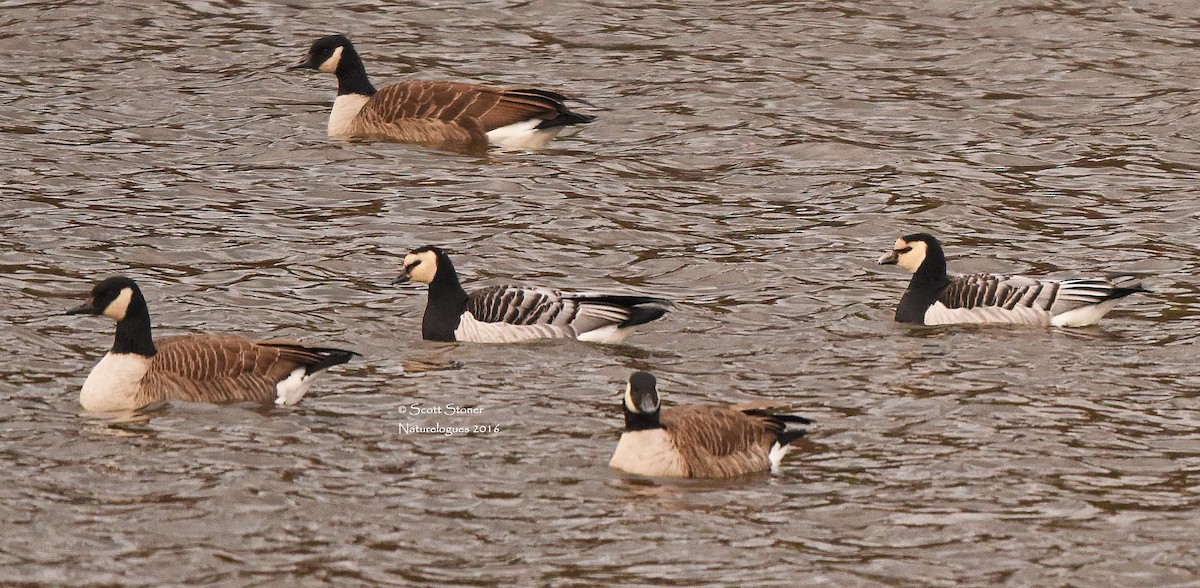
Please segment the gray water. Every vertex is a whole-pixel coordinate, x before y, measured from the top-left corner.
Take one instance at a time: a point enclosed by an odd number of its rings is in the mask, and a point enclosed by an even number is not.
[[[1200,10],[1193,3],[983,2],[448,2],[436,3],[114,2],[4,2],[0,11],[3,97],[0,120],[1,323],[8,353],[0,381],[0,584],[445,585],[1191,586],[1200,583],[1197,326]],[[142,283],[159,334],[211,331],[293,338],[358,350],[365,358],[330,371],[298,407],[171,405],[122,424],[80,413],[77,390],[112,338],[111,321],[63,316],[99,278],[126,273]],[[408,76],[539,86],[587,99],[601,118],[536,154],[455,155],[398,144],[329,142],[323,132],[335,86],[331,76],[286,71],[316,37],[335,31],[354,39],[377,86]],[[468,285],[521,281],[572,289],[624,290],[671,297],[679,308],[618,348],[566,342],[508,346],[432,344],[419,340],[423,290],[391,286],[405,252],[428,243],[448,248]],[[621,426],[619,391],[633,369],[653,370],[668,403],[779,399],[817,422],[780,474],[711,482],[646,481],[606,467]],[[1127,271],[1150,272],[1152,294],[1131,297],[1097,328],[904,328],[890,319],[908,276],[873,263],[901,235],[918,229],[941,235],[954,270],[1065,276]],[[400,425],[485,427],[471,435],[402,434]],[[411,408],[477,406],[481,415],[411,415]]]

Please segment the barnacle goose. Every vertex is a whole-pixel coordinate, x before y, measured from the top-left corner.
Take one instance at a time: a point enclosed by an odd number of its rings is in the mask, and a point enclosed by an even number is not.
[[[966,323],[1047,325],[1073,327],[1095,324],[1118,304],[1121,298],[1144,290],[1137,275],[1116,274],[1101,278],[1053,280],[1027,277],[981,274],[948,276],[945,256],[938,239],[926,233],[916,233],[899,238],[892,250],[878,260],[881,265],[897,265],[914,274],[897,308],[894,320],[900,322],[930,325]]]
[[[514,285],[493,286],[469,293],[464,290],[449,256],[439,248],[426,245],[405,256],[403,274],[393,283],[421,282],[429,285],[428,298],[422,322],[422,336],[427,340],[502,343],[561,338],[603,343],[620,343],[632,332],[631,328],[661,318],[671,307],[670,301],[657,297],[584,293],[568,293],[541,287]]]

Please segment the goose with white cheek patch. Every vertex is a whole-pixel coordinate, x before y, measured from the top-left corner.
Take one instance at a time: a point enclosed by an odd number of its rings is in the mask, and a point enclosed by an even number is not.
[[[981,274],[948,276],[946,260],[939,240],[926,233],[916,233],[899,238],[892,250],[879,259],[879,265],[897,265],[913,274],[907,289],[900,301],[895,316],[897,322],[931,325],[967,323],[980,324],[1014,324],[1069,327],[1094,325],[1128,295],[1144,291],[1138,275],[1116,274],[1101,278],[1053,280],[1027,277]]]
[[[565,106],[566,96],[550,91],[527,88],[512,88],[445,81],[419,80],[403,81],[376,89],[369,81],[362,61],[350,41],[341,34],[321,38],[314,42],[305,59],[288,69],[312,69],[337,75],[338,91],[328,123],[328,136],[337,139],[358,138],[413,143],[436,148],[480,152],[492,144],[503,148],[533,150],[541,148],[568,126],[591,123],[596,117],[573,112]]]
[[[623,401],[625,428],[610,462],[611,467],[634,474],[653,477],[723,478],[770,470],[776,471],[793,442],[807,434],[800,426],[812,423],[808,418],[771,412],[768,403],[761,402],[739,405],[708,405],[676,406],[662,410],[654,376],[647,372],[636,372],[629,379]]]
[[[134,281],[126,277],[114,277],[102,281],[94,287],[89,301],[65,314],[102,315],[117,321],[114,345],[90,372],[82,387],[80,402],[84,410],[92,412],[130,411],[163,400],[215,403],[251,402],[291,405],[301,400],[317,374],[328,368],[348,361],[357,353],[339,349],[308,347],[292,341],[278,340],[252,340],[235,336],[202,334],[153,338],[148,307],[142,293]]]
[[[429,284],[428,298],[422,321],[422,335],[425,340],[494,343],[526,342],[542,339],[576,339],[581,341],[613,344],[621,342],[632,333],[633,327],[661,318],[673,304],[666,299],[644,296],[583,293],[568,293],[541,287],[514,285],[493,286],[469,293],[464,290],[449,256],[439,248],[426,245],[405,256],[403,274],[393,282],[399,285],[411,281]]]

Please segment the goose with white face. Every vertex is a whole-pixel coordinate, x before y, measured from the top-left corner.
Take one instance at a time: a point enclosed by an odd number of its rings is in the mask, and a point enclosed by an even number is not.
[[[403,274],[394,282],[400,284],[412,281],[428,284],[432,283],[438,273],[438,261],[436,252],[432,250],[425,250],[407,254],[403,262]]]
[[[1145,291],[1138,276],[1131,274],[1115,274],[1099,278],[1052,279],[988,274],[952,275],[948,274],[945,254],[939,241],[929,233],[915,233],[898,239],[892,250],[879,259],[879,264],[899,266],[914,275],[897,306],[895,316],[897,322],[929,325],[952,324],[1012,324],[1075,327],[1095,324],[1116,306],[1121,299],[1133,293]]]
[[[427,302],[422,319],[422,338],[435,341],[467,341],[481,343],[516,343],[547,339],[575,339],[581,341],[612,344],[624,341],[636,327],[656,320],[666,314],[672,305],[668,300],[656,297],[624,294],[570,293],[533,285],[499,285],[468,292],[462,286],[450,257],[440,247],[424,246],[404,256],[402,273],[394,280],[394,285],[415,282],[429,285]]]
[[[925,261],[928,251],[928,246],[926,242],[919,240],[909,242],[902,237],[897,240],[895,245],[891,251],[880,258],[877,262],[882,265],[897,265],[910,273],[915,273]]]

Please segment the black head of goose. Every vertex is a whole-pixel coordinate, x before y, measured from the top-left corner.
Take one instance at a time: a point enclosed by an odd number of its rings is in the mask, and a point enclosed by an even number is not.
[[[398,82],[376,90],[369,81],[363,62],[349,40],[343,35],[330,35],[314,41],[304,60],[288,69],[312,69],[337,75],[338,92],[328,123],[328,136],[338,139],[360,138],[414,143],[436,148],[475,151],[486,149],[488,145],[514,149],[540,149],[567,126],[592,122],[596,117],[573,112],[564,105],[568,98],[555,92],[526,88],[510,88],[445,81],[413,80]]]
[[[657,477],[723,478],[776,469],[790,448],[790,444],[807,433],[799,426],[811,424],[810,420],[800,416],[776,413],[769,410],[770,402],[761,402],[739,405],[712,405],[678,406],[662,410],[654,376],[647,372],[636,372],[629,379],[622,404],[625,417],[625,427],[609,466],[634,474]]]
[[[414,250],[405,257],[403,273],[393,283],[400,284],[413,281],[429,284],[428,298],[422,322],[422,336],[427,340],[503,343],[562,338],[601,343],[619,343],[632,333],[633,327],[661,318],[673,305],[666,299],[644,296],[589,293],[568,293],[541,287],[514,285],[493,286],[469,293],[464,290],[449,256],[438,247],[426,246]]]
[[[950,276],[942,247],[937,239],[928,233],[915,233],[899,238],[892,250],[879,259],[881,265],[897,265],[914,274],[896,309],[895,320],[899,322],[930,325],[963,323],[1048,325],[1074,327],[1095,324],[1117,305],[1119,300],[1133,293],[1145,291],[1138,276],[1130,274],[1113,274],[1105,277],[1059,280],[985,274]]]
[[[152,335],[148,306],[137,284],[127,277],[111,277],[95,285],[88,301],[66,314],[102,315],[117,321],[113,347],[90,372],[82,388],[79,402],[86,411],[107,412],[132,410],[163,400],[221,403],[248,401],[284,405],[300,402],[318,372],[349,361],[356,353],[347,350],[303,346],[295,341],[275,340],[257,341],[229,335],[191,335],[164,337],[156,341]]]

